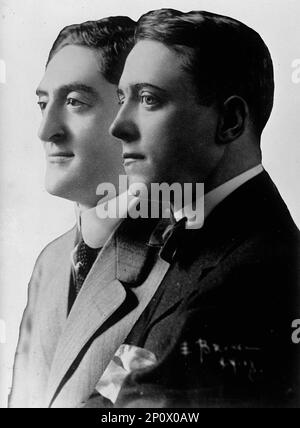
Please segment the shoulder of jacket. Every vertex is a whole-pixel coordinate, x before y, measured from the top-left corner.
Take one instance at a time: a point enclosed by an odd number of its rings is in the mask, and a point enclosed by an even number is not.
[[[44,260],[49,261],[49,258],[54,257],[56,260],[60,252],[68,251],[68,248],[72,249],[75,241],[76,235],[76,225],[69,230],[46,245],[47,246],[43,249],[38,257],[36,264],[43,263]]]

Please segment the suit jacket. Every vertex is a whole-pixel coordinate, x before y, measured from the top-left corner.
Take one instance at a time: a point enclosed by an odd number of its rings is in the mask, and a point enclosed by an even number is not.
[[[29,286],[28,303],[23,316],[15,359],[12,391],[10,399],[10,407],[75,407],[88,400],[104,370],[118,348],[123,342],[145,307],[149,303],[170,265],[158,258],[158,251],[146,245],[151,232],[157,221],[133,220],[129,219],[124,221],[99,254],[86,279],[68,315],[71,268],[70,254],[75,245],[77,232],[74,228],[47,246],[37,260]]]
[[[243,185],[223,201],[207,219],[202,230],[185,230],[177,239],[178,249],[171,267],[153,298],[127,338],[126,343],[145,348],[156,355],[158,362],[150,367],[132,372],[125,380],[116,403],[117,407],[287,407],[299,406],[300,385],[299,378],[300,346],[292,342],[292,321],[300,318],[299,281],[299,233],[282,199],[267,173],[264,172]]]
[[[208,218],[203,229],[196,231],[186,230],[173,241],[178,248],[170,269],[157,255],[157,250],[144,245],[153,231],[153,221],[126,221],[99,255],[68,317],[67,306],[70,271],[69,254],[74,245],[75,232],[71,231],[46,248],[37,262],[30,285],[28,305],[23,318],[15,363],[13,390],[11,406],[33,406],[74,407],[85,401],[91,407],[112,406],[99,395],[93,398],[94,387],[119,345],[124,342],[145,348],[154,353],[158,362],[150,368],[134,371],[126,378],[117,400],[116,407],[167,407],[290,406],[297,402],[299,347],[292,343],[292,320],[300,318],[299,301],[299,234],[282,199],[267,174],[263,173],[242,186],[219,205]]]

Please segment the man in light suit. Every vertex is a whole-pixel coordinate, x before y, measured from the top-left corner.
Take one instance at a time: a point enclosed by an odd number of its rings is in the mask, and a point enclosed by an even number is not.
[[[132,182],[155,183],[205,183],[205,221],[196,228],[187,207],[174,206],[174,217],[177,226],[169,234],[152,236],[148,245],[161,246],[160,256],[172,264],[150,303],[126,338],[125,345],[144,349],[153,363],[144,369],[133,369],[120,353],[106,372],[106,381],[113,379],[117,363],[127,374],[113,395],[102,387],[102,391],[118,407],[222,407],[299,406],[299,346],[292,342],[292,323],[300,317],[299,296],[299,233],[278,191],[262,165],[261,135],[272,111],[274,87],[272,61],[267,47],[256,32],[240,22],[230,18],[205,12],[184,13],[168,9],[150,12],[139,20],[135,37],[135,46],[128,56],[118,89],[121,108],[111,128],[112,135],[122,140],[125,169]]]
[[[96,249],[81,245],[81,213],[86,212],[97,204],[99,197],[96,193],[97,186],[104,182],[116,185],[122,170],[120,148],[108,133],[108,129],[119,108],[116,95],[116,90],[126,57],[132,47],[135,24],[131,19],[124,17],[113,17],[69,26],[63,29],[52,47],[44,76],[37,90],[38,102],[42,112],[42,120],[39,135],[44,145],[47,163],[46,178],[46,188],[49,193],[77,202],[79,217],[77,226],[47,246],[38,258],[29,286],[28,303],[23,317],[15,360],[12,392],[10,400],[10,407],[46,407],[50,405],[62,407],[74,407],[85,401],[92,393],[105,366],[129,332],[126,322],[133,324],[139,315],[133,311],[127,316],[138,300],[142,306],[144,295],[150,299],[155,280],[150,276],[145,285],[143,278],[149,274],[144,265],[150,266],[154,255],[153,250],[144,244],[152,226],[151,220],[139,230],[136,222],[133,230],[128,221],[125,233],[117,234],[107,242],[107,233],[101,236]],[[162,275],[161,266],[156,264],[156,275]],[[114,336],[108,326],[112,324],[117,326]],[[86,266],[87,259],[92,266],[88,276],[83,280],[90,266]],[[77,256],[81,250],[83,261],[78,262]],[[129,288],[141,285],[136,293]],[[118,326],[118,320],[123,318],[125,322]],[[130,247],[125,237],[130,234]],[[98,250],[106,244],[105,252]],[[140,300],[139,291],[144,290]],[[93,230],[89,233],[95,238]]]

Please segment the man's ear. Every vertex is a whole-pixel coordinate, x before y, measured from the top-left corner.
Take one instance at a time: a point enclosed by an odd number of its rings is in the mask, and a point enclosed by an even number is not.
[[[219,142],[224,144],[229,143],[233,141],[239,137],[244,131],[246,124],[246,120],[249,114],[248,106],[244,99],[238,96],[231,96],[225,101],[221,107],[220,112],[220,118],[217,132],[218,140]]]

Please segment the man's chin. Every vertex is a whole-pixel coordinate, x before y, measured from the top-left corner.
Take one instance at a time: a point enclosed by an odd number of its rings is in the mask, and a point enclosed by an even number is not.
[[[55,181],[45,180],[45,190],[51,195],[68,200],[74,202],[78,203],[83,206],[88,207],[92,207],[96,205],[99,199],[95,190],[94,198],[92,193],[90,193],[88,188],[84,188],[83,186],[79,187],[78,183],[70,182]]]
[[[128,175],[128,181],[129,185],[136,184],[140,183],[146,185],[148,188],[148,186],[151,182],[147,176],[140,174],[135,174],[131,175]]]
[[[49,181],[46,180],[45,184],[45,188],[47,192],[51,195],[62,198],[74,201],[74,187],[73,185],[73,190],[69,184],[69,186],[65,184],[54,182],[49,180]]]

